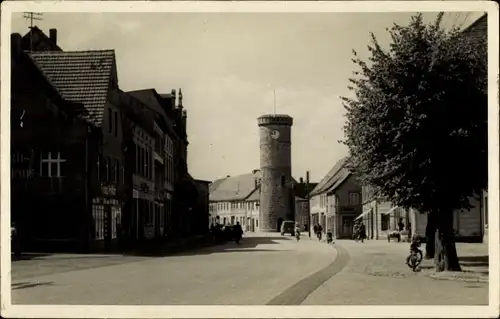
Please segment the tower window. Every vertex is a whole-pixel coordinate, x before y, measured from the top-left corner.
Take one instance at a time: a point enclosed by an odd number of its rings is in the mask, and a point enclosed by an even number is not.
[[[284,187],[285,185],[285,176],[282,175],[281,178],[281,186]]]

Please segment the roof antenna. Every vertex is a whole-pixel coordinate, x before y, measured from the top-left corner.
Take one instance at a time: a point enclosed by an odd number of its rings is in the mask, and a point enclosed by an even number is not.
[[[34,26],[34,21],[41,21],[42,19],[42,13],[32,12],[25,12],[24,11],[23,16],[27,21],[29,18],[30,22],[30,51],[33,51],[33,43],[32,30]]]

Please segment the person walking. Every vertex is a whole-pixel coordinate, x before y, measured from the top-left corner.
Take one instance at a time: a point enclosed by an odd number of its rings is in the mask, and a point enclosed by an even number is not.
[[[359,239],[361,240],[362,244],[366,238],[366,228],[363,222],[362,221],[359,227]]]

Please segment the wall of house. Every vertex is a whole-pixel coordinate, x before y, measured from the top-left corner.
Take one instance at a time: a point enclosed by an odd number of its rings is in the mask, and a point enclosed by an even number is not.
[[[336,190],[335,188],[334,196],[331,196],[331,201],[334,201],[335,207],[330,222],[326,227],[331,229],[335,237],[340,238],[352,238],[352,233],[353,225],[355,218],[361,214],[362,210],[362,190],[355,176],[351,174]],[[358,194],[355,196],[351,196],[351,194]]]

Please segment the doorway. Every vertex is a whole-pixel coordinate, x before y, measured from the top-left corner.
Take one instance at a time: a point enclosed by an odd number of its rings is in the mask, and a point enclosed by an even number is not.
[[[353,228],[355,216],[342,216],[342,223],[343,227],[342,228],[342,232],[341,236],[345,238],[352,238],[353,234]]]
[[[277,222],[277,232],[280,232],[281,230],[281,226],[283,222],[283,219],[281,218],[279,218]]]

